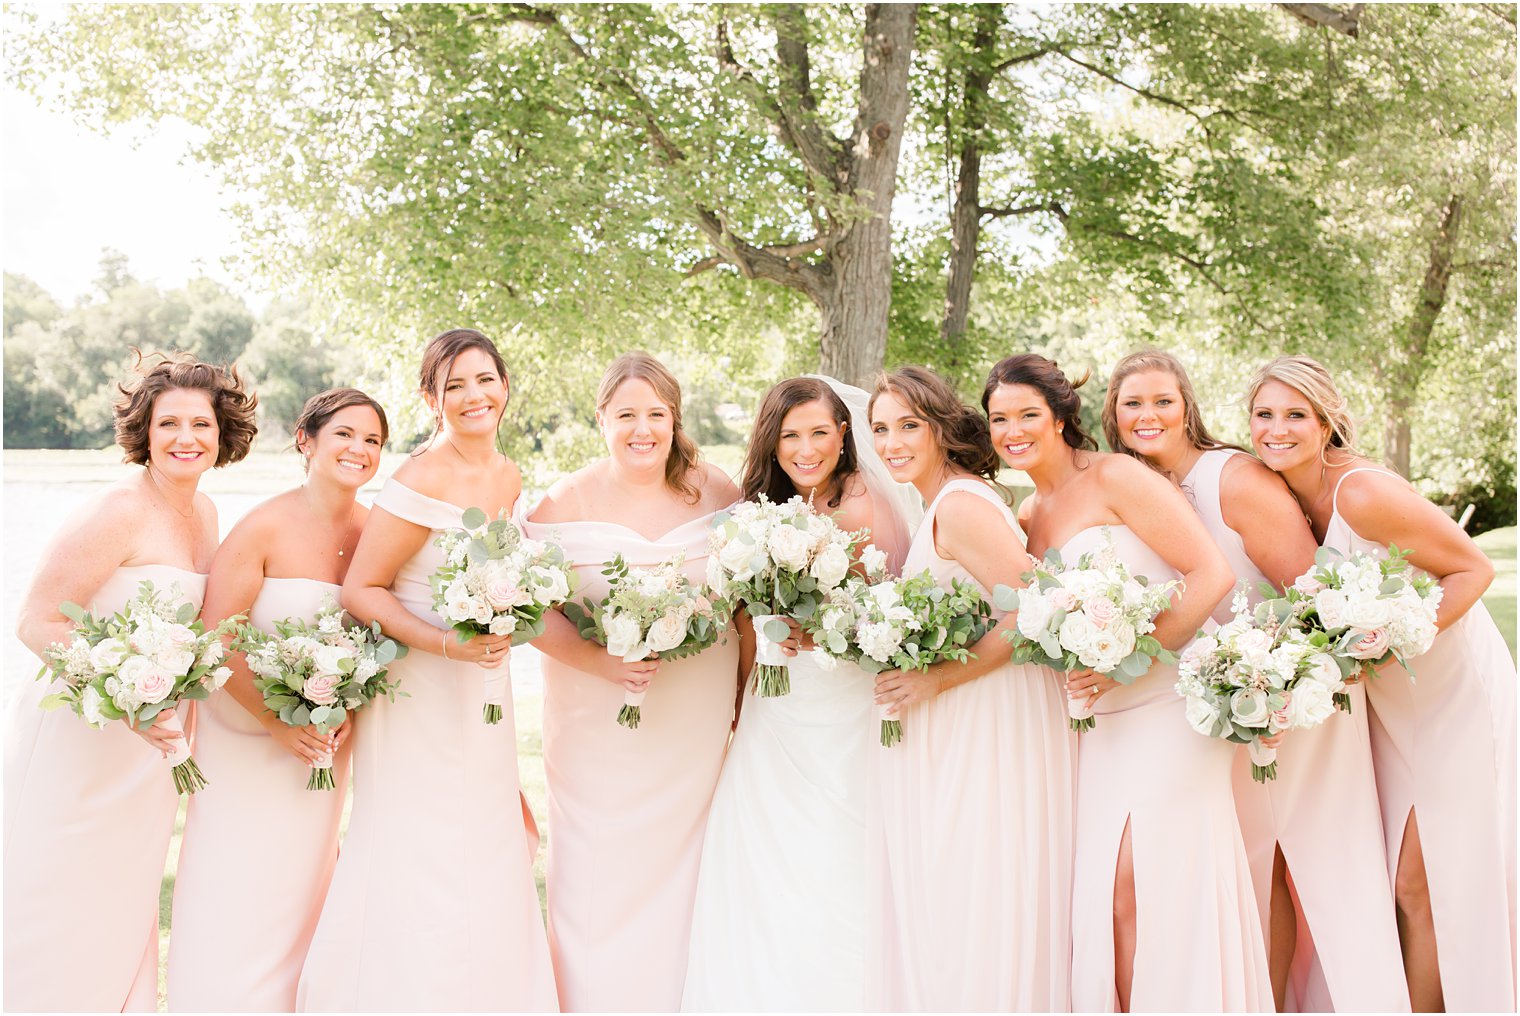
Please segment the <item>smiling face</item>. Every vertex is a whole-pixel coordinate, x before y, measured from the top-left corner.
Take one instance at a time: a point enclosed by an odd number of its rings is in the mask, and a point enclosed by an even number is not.
[[[352,405],[339,410],[331,416],[314,437],[301,432],[298,436],[298,447],[308,459],[308,474],[314,478],[328,479],[343,487],[356,490],[372,479],[379,467],[383,438],[380,417],[369,405]]]
[[[478,348],[467,348],[453,360],[441,385],[441,404],[437,395],[431,395],[428,401],[437,413],[441,408],[443,430],[463,437],[494,436],[505,408],[508,394],[507,380],[500,372],[491,357]]]
[[[1168,370],[1155,369],[1136,372],[1124,378],[1118,391],[1114,411],[1120,439],[1126,447],[1147,458],[1169,461],[1191,444],[1186,432],[1186,414],[1184,401],[1176,377]]]
[[[1257,391],[1252,399],[1250,428],[1253,447],[1264,464],[1280,473],[1321,459],[1324,448],[1329,439],[1329,427],[1317,417],[1308,398],[1295,388],[1277,381],[1266,381]]]
[[[834,419],[829,407],[823,401],[812,401],[794,407],[783,416],[774,453],[777,461],[799,494],[805,495],[827,483],[837,467],[843,450],[847,426]]]
[[[674,431],[674,414],[671,406],[662,401],[648,381],[635,377],[624,381],[615,389],[603,408],[596,411],[596,419],[609,452],[618,465],[636,472],[663,472],[672,446]]]
[[[990,436],[995,450],[1002,461],[1009,467],[1027,472],[1040,466],[1054,454],[1066,455],[1070,452],[1056,423],[1054,413],[1040,392],[1032,386],[1020,384],[1002,384],[988,396],[987,406]]]
[[[916,484],[940,473],[946,466],[944,454],[930,426],[907,401],[894,391],[888,390],[878,395],[871,407],[871,424],[875,449],[895,481]]]
[[[198,388],[170,388],[158,395],[153,403],[149,425],[149,464],[163,476],[174,481],[192,482],[215,464],[219,450],[220,430],[210,393]]]

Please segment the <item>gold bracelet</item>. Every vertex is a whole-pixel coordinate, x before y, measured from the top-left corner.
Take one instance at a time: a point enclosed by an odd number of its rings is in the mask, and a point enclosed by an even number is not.
[[[447,652],[447,632],[444,632],[442,638],[442,655],[445,660],[449,659]]]

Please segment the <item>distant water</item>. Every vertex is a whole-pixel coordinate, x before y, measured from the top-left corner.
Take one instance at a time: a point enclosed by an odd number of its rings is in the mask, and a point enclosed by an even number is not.
[[[9,701],[13,688],[35,676],[40,663],[15,636],[16,619],[24,596],[43,553],[71,515],[87,501],[136,467],[124,466],[109,453],[68,451],[46,452],[4,452],[3,531],[5,573],[3,603],[4,701]],[[214,473],[202,484],[217,506],[220,530],[223,536],[256,504],[300,481],[299,467],[293,465],[295,455],[254,454],[248,461]],[[515,648],[511,658],[514,693],[519,696],[539,696],[542,686],[540,654],[530,646]],[[400,456],[386,456],[380,473],[387,477],[399,462]],[[377,482],[360,494],[367,504],[381,485]]]

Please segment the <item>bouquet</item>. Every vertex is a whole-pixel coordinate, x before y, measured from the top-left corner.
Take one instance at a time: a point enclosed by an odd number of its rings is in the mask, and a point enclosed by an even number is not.
[[[785,695],[791,690],[785,658],[778,645],[791,634],[785,618],[803,621],[812,616],[829,592],[845,584],[857,546],[863,543],[867,533],[843,531],[830,517],[815,512],[810,503],[797,495],[782,504],[771,503],[763,494],[758,502],[743,502],[717,515],[710,537],[707,583],[717,596],[735,603],[743,600],[755,626],[757,649],[753,676],[759,695],[766,697]]]
[[[1270,609],[1252,613],[1242,590],[1232,603],[1233,618],[1210,635],[1203,633],[1181,653],[1175,689],[1185,699],[1187,722],[1200,734],[1246,745],[1251,758],[1253,778],[1259,783],[1276,778],[1276,749],[1261,744],[1261,739],[1284,731],[1316,728],[1335,712],[1334,697],[1344,692],[1343,670],[1321,639],[1318,643],[1302,628],[1278,618]]]
[[[1065,672],[1087,668],[1127,685],[1146,673],[1154,661],[1173,663],[1177,658],[1150,635],[1157,615],[1171,605],[1171,593],[1182,586],[1179,580],[1152,586],[1145,575],[1133,576],[1115,554],[1111,532],[1104,526],[1105,546],[1081,555],[1074,566],[1064,565],[1058,550],[1047,551],[1044,562],[1022,577],[1029,584],[1017,590],[1001,584],[994,591],[994,600],[1001,609],[1017,612],[1016,628],[1003,634],[1014,645],[1013,662],[1034,662]],[[1072,729],[1080,733],[1096,726],[1089,704],[1067,699]]]
[[[407,647],[383,636],[378,621],[370,626],[344,626],[342,610],[329,594],[312,624],[300,619],[276,620],[272,634],[247,624],[240,627],[232,648],[243,653],[266,708],[278,715],[281,722],[294,727],[312,726],[323,735],[342,724],[350,713],[383,694],[394,698],[395,684],[386,680],[388,664],[407,654]],[[334,790],[331,755],[312,763],[307,790]]]
[[[1346,558],[1333,548],[1319,548],[1315,565],[1280,596],[1275,589],[1263,589],[1270,597],[1257,608],[1285,624],[1297,626],[1342,662],[1344,675],[1367,665],[1375,667],[1395,659],[1414,677],[1409,660],[1430,650],[1437,633],[1436,613],[1444,591],[1433,577],[1409,564],[1408,553],[1390,544],[1387,558],[1362,553]],[[1349,712],[1351,699],[1342,692],[1337,695],[1336,704]]]
[[[874,675],[888,669],[923,670],[942,660],[964,661],[972,657],[969,648],[993,626],[989,607],[974,584],[954,579],[949,590],[939,585],[927,570],[914,577],[871,582],[853,576],[845,585],[830,592],[821,608],[803,624],[815,642],[814,658],[827,670],[843,659]],[[880,720],[880,743],[889,747],[902,741],[901,720],[888,716],[882,706]],[[870,569],[873,546],[862,556]]]
[[[64,689],[41,700],[44,710],[66,705],[93,727],[102,728],[110,721],[124,719],[133,727],[142,727],[167,712],[166,729],[183,733],[183,725],[175,710],[180,701],[205,699],[226,682],[231,670],[221,664],[224,654],[222,636],[234,632],[241,618],[228,618],[208,633],[197,618],[198,606],[185,600],[177,587],[156,591],[151,581],[144,581],[119,612],[100,620],[70,601],[60,605],[60,612],[76,624],[72,640],[47,647],[38,677],[50,676],[63,681]],[[187,741],[181,738],[168,750],[171,771],[177,793],[195,793],[208,783],[193,758]]]
[[[544,632],[543,613],[567,600],[575,587],[575,576],[558,545],[526,538],[504,515],[491,522],[481,509],[472,507],[462,514],[462,528],[446,531],[434,542],[444,552],[445,562],[430,578],[434,609],[450,624],[462,643],[482,634],[511,635],[511,645],[524,644]],[[487,673],[483,717],[486,723],[500,723],[508,693],[509,672],[505,661],[497,671]]]
[[[631,568],[619,554],[601,572],[611,580],[608,593],[598,604],[584,598],[584,608],[572,602],[564,603],[563,612],[576,626],[581,637],[605,646],[608,653],[628,663],[654,656],[662,660],[674,660],[699,653],[717,642],[728,626],[730,611],[725,601],[711,599],[703,590],[693,585],[682,571],[683,555],[651,567]],[[627,691],[617,718],[619,724],[634,730],[639,726],[644,693]]]

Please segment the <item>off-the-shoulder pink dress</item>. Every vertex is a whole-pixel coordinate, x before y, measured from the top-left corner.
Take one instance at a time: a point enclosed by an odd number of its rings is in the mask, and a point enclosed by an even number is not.
[[[1126,827],[1131,837],[1136,912],[1131,1011],[1273,1011],[1274,1004],[1261,924],[1230,785],[1235,745],[1195,733],[1186,722],[1183,699],[1175,692],[1176,665],[1157,663],[1133,683],[1108,691],[1095,704],[1096,727],[1080,736],[1073,908],[1072,1008],[1076,1011],[1114,1012],[1117,1004],[1114,962],[1114,896],[1116,863]],[[1059,549],[1065,562],[1102,547],[1106,530],[1112,534],[1116,556],[1133,574],[1146,576],[1153,583],[1177,580],[1179,574],[1125,525],[1083,528]]]
[[[553,1011],[556,1007],[555,984],[531,866],[537,840],[520,793],[512,701],[507,697],[501,724],[484,724],[485,668],[414,650],[390,667],[399,692],[395,701],[377,699],[356,716],[353,735],[353,804],[347,833],[298,986],[296,1003],[301,1011]],[[413,614],[441,628],[446,626],[432,608],[428,578],[444,560],[433,541],[443,530],[460,527],[463,508],[418,493],[393,478],[381,489],[372,509],[432,530],[427,543],[399,571],[391,590]]]
[[[1367,681],[1372,753],[1382,813],[1390,880],[1396,872],[1406,825],[1411,814],[1417,816],[1433,917],[1444,1000],[1448,1011],[1513,1011],[1515,1007],[1516,834],[1515,662],[1483,602],[1479,602],[1437,636],[1431,651],[1410,661],[1412,675],[1393,662]],[[1322,545],[1349,555],[1362,552],[1385,557],[1387,549],[1359,536],[1338,512],[1338,483]],[[1363,467],[1345,472],[1339,483],[1358,472],[1381,471]]]
[[[168,761],[122,722],[96,731],[65,707],[43,713],[37,704],[53,688],[38,680],[17,691],[7,718],[4,757],[4,1008],[8,1011],[155,1011],[157,1003],[158,913],[159,895],[178,802]],[[166,565],[120,566],[104,583],[88,607],[97,618],[117,612],[147,579],[160,589],[176,586],[183,597],[199,606],[204,595],[205,575]],[[209,784],[215,784],[217,773],[198,758]]]
[[[211,696],[199,710],[195,751],[203,770],[216,773],[216,780],[190,799],[177,869],[167,975],[168,1004],[171,1011],[291,1011],[295,1007],[297,983],[338,856],[338,829],[349,780],[350,745],[346,743],[333,761],[334,790],[306,791],[310,768],[283,748],[224,688]],[[339,586],[311,579],[266,577],[248,616],[251,625],[273,633],[275,622],[295,618],[313,621],[325,598],[337,598]]]
[[[876,936],[871,964],[872,1008],[893,1011],[1067,1011],[1070,1007],[1070,904],[1076,740],[1067,726],[1063,683],[1055,672],[1042,666],[1008,664],[901,711],[902,742],[874,751],[881,826],[877,839]],[[975,580],[959,562],[942,558],[933,545],[938,506],[950,494],[977,496],[996,504],[1022,546],[1023,536],[1011,512],[984,482],[959,478],[943,486],[915,533],[902,570],[907,577],[929,570],[940,584]]]
[[[625,696],[622,687],[544,656],[544,754],[549,812],[547,847],[547,901],[550,937],[562,1008],[566,1011],[672,1011],[680,1009],[700,854],[707,815],[728,738],[736,691],[738,639],[731,631],[725,641],[692,658],[662,663],[642,703],[640,727],[630,730],[615,722]],[[617,523],[586,521],[546,524],[524,521],[524,532],[532,538],[559,541],[579,577],[578,597],[601,600],[609,585],[600,570],[619,552],[631,566],[650,566],[684,552],[686,572],[697,582],[704,576],[711,515],[682,523],[653,541]]]
[[[1350,714],[1338,712],[1316,729],[1291,733],[1278,750],[1277,779],[1258,784],[1251,776],[1251,762],[1244,748],[1237,748],[1233,777],[1236,808],[1250,863],[1264,934],[1270,939],[1271,880],[1276,849],[1281,847],[1299,909],[1298,931],[1286,1005],[1288,1011],[1407,1011],[1409,1007],[1390,886],[1383,869],[1359,861],[1382,850],[1383,832],[1372,766],[1365,693],[1361,683],[1346,688],[1353,705]],[[1224,520],[1220,494],[1222,473],[1237,450],[1219,449],[1204,452],[1181,485],[1254,606],[1262,598],[1259,585],[1267,580],[1247,554],[1243,539]],[[1214,621],[1228,622],[1233,592],[1213,612]]]

